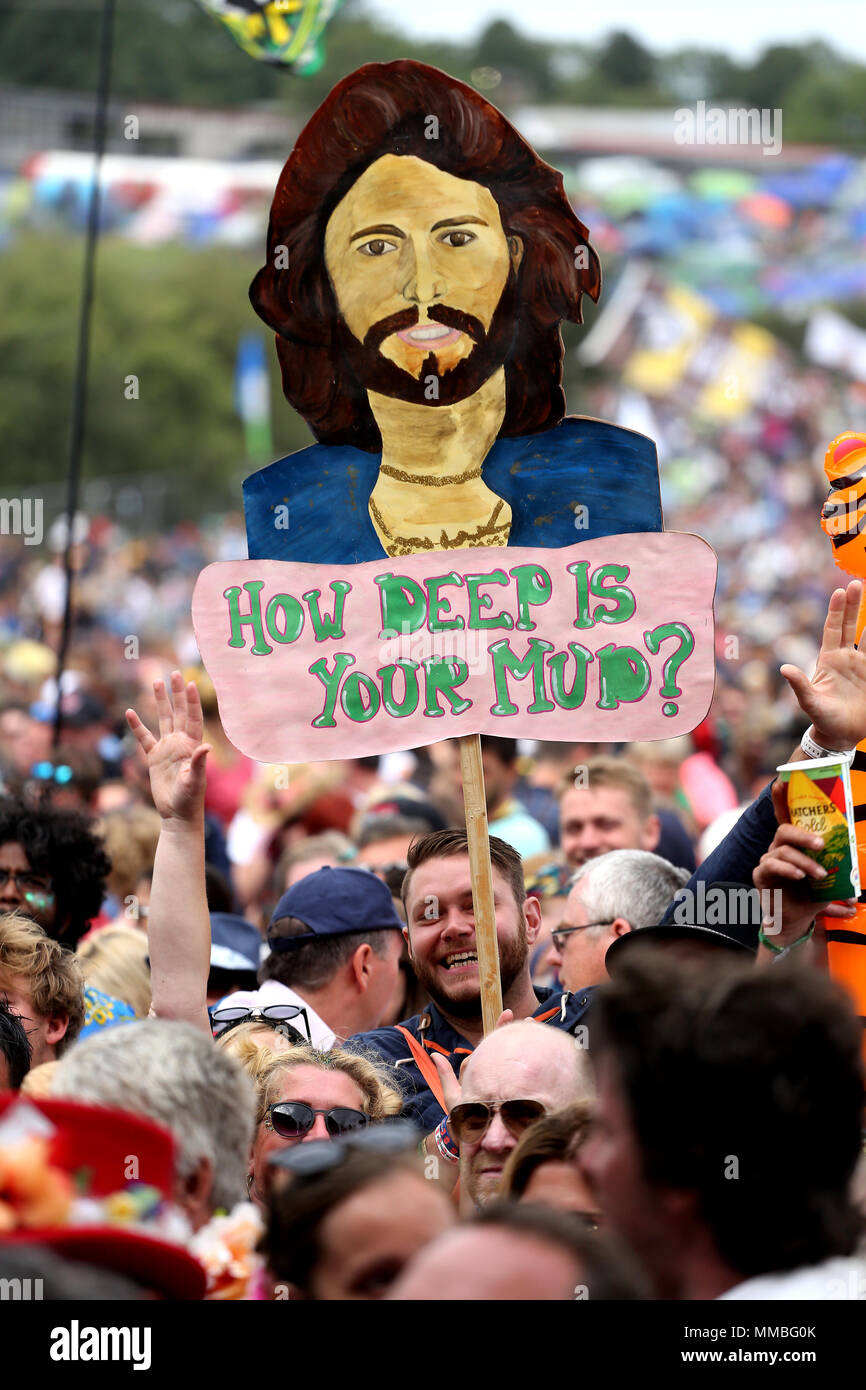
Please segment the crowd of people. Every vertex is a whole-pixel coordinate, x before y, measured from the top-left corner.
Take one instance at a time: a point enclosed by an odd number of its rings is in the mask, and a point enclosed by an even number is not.
[[[503,1012],[492,1032],[483,1030],[470,863],[455,742],[353,762],[259,768],[234,751],[221,729],[213,691],[201,668],[149,681],[156,661],[129,661],[130,676],[114,688],[97,639],[57,692],[44,644],[19,637],[5,647],[0,740],[0,1275],[40,1278],[51,1299],[628,1299],[635,1300],[865,1298],[862,1026],[848,997],[829,977],[805,879],[821,877],[812,835],[790,824],[772,770],[758,793],[725,758],[712,725],[668,744],[593,747],[482,738]],[[801,729],[826,749],[852,748],[866,732],[866,657],[854,645],[859,583],[832,596],[814,676],[792,675],[791,739],[778,761],[802,758]],[[850,900],[825,908],[843,924],[856,910]],[[61,739],[52,737],[60,695]]]

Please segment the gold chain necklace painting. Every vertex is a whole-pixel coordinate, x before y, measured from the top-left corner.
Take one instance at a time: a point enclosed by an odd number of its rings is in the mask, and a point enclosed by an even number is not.
[[[562,383],[561,321],[580,322],[582,296],[598,297],[602,280],[598,259],[565,194],[561,175],[541,160],[499,111],[473,89],[422,63],[403,61],[364,66],[337,85],[304,128],[281,175],[271,209],[267,261],[250,288],[256,313],[275,331],[285,396],[309,425],[318,442],[255,473],[243,486],[250,559],[353,563],[425,551],[488,546],[559,547],[607,535],[661,530],[662,522],[655,445],[643,435],[594,419],[567,417]]]

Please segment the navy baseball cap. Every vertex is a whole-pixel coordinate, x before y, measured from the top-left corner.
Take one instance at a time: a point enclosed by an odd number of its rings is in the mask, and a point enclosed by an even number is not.
[[[239,915],[219,912],[210,913],[211,933],[210,968],[235,972],[250,972],[255,975],[258,970],[262,936],[258,929]]]
[[[308,927],[308,932],[290,937],[275,937],[268,934],[268,944],[273,951],[282,952],[291,951],[313,940],[351,933],[393,929],[402,932],[403,924],[395,909],[390,891],[378,877],[368,870],[358,867],[341,866],[335,867],[325,866],[307,875],[287,890],[278,902],[271,920],[271,927],[282,918],[294,918]]]

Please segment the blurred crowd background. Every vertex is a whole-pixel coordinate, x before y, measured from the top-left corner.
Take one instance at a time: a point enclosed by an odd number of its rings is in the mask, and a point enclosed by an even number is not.
[[[548,44],[500,20],[467,43],[409,41],[349,0],[329,29],[325,65],[303,79],[248,61],[196,7],[119,4],[95,301],[81,510],[73,534],[75,628],[62,688],[64,727],[60,748],[52,748],[56,663],[65,602],[63,502],[82,250],[91,164],[95,10],[14,9],[0,15],[0,264],[4,496],[43,499],[42,544],[0,536],[0,775],[6,790],[46,796],[103,817],[116,866],[101,920],[122,917],[127,897],[144,906],[157,829],[140,757],[126,734],[123,713],[130,704],[153,723],[152,681],[177,665],[199,681],[213,750],[209,770],[210,862],[224,884],[224,908],[264,922],[304,843],[320,835],[317,863],[365,861],[383,871],[405,858],[405,822],[461,822],[455,751],[450,744],[355,763],[273,768],[252,765],[226,741],[192,633],[189,600],[204,565],[246,555],[239,482],[247,472],[310,441],[305,427],[280,396],[274,350],[247,304],[246,289],[262,258],[269,197],[295,134],[334,82],[363,61],[408,56],[435,63],[483,90],[557,169],[602,258],[606,287],[583,328],[565,330],[568,409],[639,429],[657,440],[667,528],[702,534],[719,556],[716,693],[709,716],[688,740],[618,751],[641,763],[658,803],[677,813],[697,854],[788,754],[801,728],[779,664],[814,662],[828,595],[840,578],[819,525],[825,448],[840,431],[862,427],[866,405],[866,69],[830,44],[773,44],[749,62],[694,48],[659,55],[639,37],[615,32],[598,44]],[[525,849],[533,874],[557,859],[556,784],[596,748],[523,744],[488,765],[488,785],[502,772],[501,806],[517,800],[545,834]],[[679,143],[676,112],[696,104],[781,112],[781,150],[772,156],[762,144]],[[390,845],[364,842],[374,804],[399,823]]]

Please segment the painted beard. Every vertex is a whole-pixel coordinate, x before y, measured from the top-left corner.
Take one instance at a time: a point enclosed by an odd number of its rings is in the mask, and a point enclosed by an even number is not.
[[[383,356],[379,350],[381,343],[392,334],[416,326],[419,322],[418,307],[411,307],[373,325],[362,342],[353,335],[341,317],[338,324],[337,343],[364,390],[415,404],[435,407],[452,405],[475,394],[507,360],[515,334],[518,295],[516,274],[511,271],[487,332],[477,318],[447,305],[433,305],[426,310],[429,320],[466,333],[475,343],[473,350],[447,371],[439,371],[435,352],[431,350],[423,360],[418,377]],[[431,375],[437,380],[438,394],[433,400],[427,394]]]
[[[480,1017],[481,1010],[480,991],[465,998],[453,999],[440,982],[435,970],[414,958],[412,962],[419,982],[430,998],[447,1014],[453,1017],[467,1019]],[[502,995],[504,999],[525,966],[528,955],[528,947],[525,916],[521,913],[516,937],[506,942],[498,941]]]

